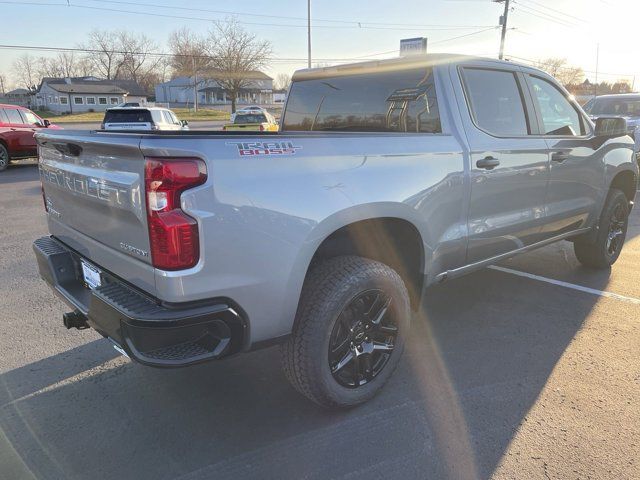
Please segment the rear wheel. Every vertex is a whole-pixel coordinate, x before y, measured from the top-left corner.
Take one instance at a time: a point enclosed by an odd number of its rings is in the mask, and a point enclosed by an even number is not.
[[[292,336],[282,347],[283,364],[286,375],[296,390],[323,407],[345,407],[357,405],[373,397],[393,373],[402,353],[410,320],[409,296],[403,281],[393,269],[379,262],[355,256],[342,256],[322,262],[311,271],[304,286]]]
[[[2,171],[6,169],[9,163],[9,156],[8,152],[6,148],[3,144],[0,144],[0,171]]]
[[[602,269],[610,267],[616,261],[620,254],[625,240],[628,226],[629,206],[628,200],[623,192],[613,188],[609,193],[600,219],[598,232],[594,241],[575,241],[574,246],[574,251],[580,263],[589,267]]]

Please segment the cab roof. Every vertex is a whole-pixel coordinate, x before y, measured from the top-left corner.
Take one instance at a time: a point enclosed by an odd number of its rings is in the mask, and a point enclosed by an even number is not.
[[[421,67],[432,67],[436,65],[442,65],[462,63],[475,60],[499,64],[501,63],[510,66],[517,66],[524,67],[531,70],[539,70],[523,63],[486,57],[471,56],[459,54],[436,53],[434,54],[415,55],[407,57],[401,57],[379,60],[375,60],[332,66],[297,70],[292,77],[292,81],[307,80],[317,78],[350,75],[368,73],[382,71],[403,70]]]

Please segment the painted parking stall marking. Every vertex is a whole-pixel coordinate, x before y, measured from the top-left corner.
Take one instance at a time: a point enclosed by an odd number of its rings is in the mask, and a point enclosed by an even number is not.
[[[614,299],[638,305],[640,305],[640,299],[626,296],[610,292],[598,290],[583,286],[549,278],[512,269],[499,266],[490,266],[487,268],[506,273],[511,274],[526,278],[551,284],[595,295]]]

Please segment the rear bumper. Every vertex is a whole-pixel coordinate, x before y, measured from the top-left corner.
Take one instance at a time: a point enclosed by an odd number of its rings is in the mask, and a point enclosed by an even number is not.
[[[120,279],[101,269],[102,286],[90,290],[84,283],[80,261],[82,257],[53,237],[44,237],[35,241],[33,245],[41,277],[59,294],[65,302],[85,316],[89,325],[104,336],[109,338],[125,351],[129,357],[143,364],[158,367],[181,367],[227,356],[242,349],[246,334],[246,323],[238,309],[223,301],[199,302],[195,304],[165,304],[130,286]]]

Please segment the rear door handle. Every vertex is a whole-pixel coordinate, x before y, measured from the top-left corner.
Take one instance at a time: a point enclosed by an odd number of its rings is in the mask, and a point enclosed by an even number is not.
[[[500,165],[500,161],[492,156],[488,156],[482,159],[481,159],[476,162],[476,167],[488,170],[491,170],[496,167]]]
[[[565,152],[554,152],[551,157],[552,161],[556,162],[561,163],[568,159],[569,157],[569,153]]]

